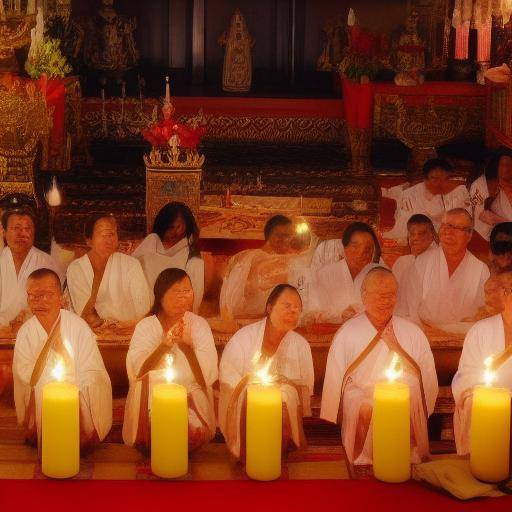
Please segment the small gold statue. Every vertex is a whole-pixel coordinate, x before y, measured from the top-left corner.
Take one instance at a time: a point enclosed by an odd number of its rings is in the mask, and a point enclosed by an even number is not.
[[[400,36],[396,50],[396,67],[397,73],[394,80],[396,85],[407,86],[414,86],[424,83],[425,55],[425,45],[418,33],[418,24],[419,16],[416,11],[412,11],[406,20],[405,29]]]
[[[324,39],[324,47],[321,55],[317,60],[317,71],[331,71],[336,68],[343,58],[343,48],[348,45],[348,42],[346,32],[346,28],[342,23],[339,15],[335,20],[331,20],[323,27]]]
[[[256,41],[249,34],[245,20],[238,7],[232,16],[229,31],[228,33],[224,32],[220,37],[218,41],[221,46],[226,46],[225,51],[223,69],[223,90],[227,92],[247,92],[250,90],[252,81],[252,56],[251,52]]]
[[[113,0],[102,0],[102,5],[97,14],[90,17],[85,21],[84,62],[90,69],[120,74],[132,68],[138,64],[139,56],[135,41],[134,34],[136,27],[136,19],[117,14],[113,6]]]

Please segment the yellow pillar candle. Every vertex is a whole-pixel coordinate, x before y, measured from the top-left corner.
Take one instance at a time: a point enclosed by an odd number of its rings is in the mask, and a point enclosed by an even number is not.
[[[42,472],[47,476],[55,478],[69,478],[74,476],[79,472],[80,462],[80,439],[79,416],[79,393],[76,385],[65,382],[50,382],[44,386],[42,396]]]
[[[383,482],[397,483],[407,481],[410,477],[410,392],[407,384],[399,382],[380,382],[375,385],[374,392],[373,419],[373,469],[375,477]]]
[[[276,385],[252,384],[247,389],[246,443],[246,471],[248,476],[253,479],[263,481],[269,481],[279,478],[281,474],[282,419],[282,398],[280,388]]]
[[[151,467],[154,474],[163,478],[176,478],[185,475],[188,471],[188,414],[187,391],[185,387],[175,383],[164,383],[154,386],[152,394],[151,407]]]
[[[509,390],[490,386],[477,386],[474,390],[473,397],[470,436],[470,464],[473,475],[478,479],[489,482],[499,482],[508,478],[509,472],[510,428],[511,408],[511,399]]]

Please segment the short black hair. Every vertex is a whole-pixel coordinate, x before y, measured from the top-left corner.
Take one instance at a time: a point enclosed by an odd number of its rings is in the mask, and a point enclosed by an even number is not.
[[[498,180],[498,174],[499,164],[502,157],[508,157],[512,158],[512,149],[504,147],[501,147],[494,152],[489,159],[486,166],[484,173],[486,180],[493,181]]]
[[[453,170],[453,166],[449,162],[444,159],[440,158],[429,159],[424,165],[423,168],[423,174],[426,179],[430,173],[435,169],[440,169],[448,173],[449,173]]]
[[[345,230],[342,237],[342,241],[343,247],[347,247],[349,244],[353,235],[359,232],[369,234],[372,238],[374,242],[374,253],[373,262],[376,263],[380,260],[381,254],[381,249],[379,241],[373,229],[369,225],[361,221],[357,221],[350,224]]]
[[[62,292],[62,284],[60,278],[57,273],[53,270],[48,268],[39,268],[31,273],[28,277],[27,281],[30,280],[37,280],[42,279],[46,277],[53,277],[58,285],[60,291]]]
[[[269,306],[273,307],[279,298],[286,290],[290,290],[296,293],[300,300],[302,306],[302,299],[297,289],[293,286],[289,284],[283,283],[274,287],[269,296],[267,300],[265,309],[267,310]]]
[[[6,209],[2,214],[1,219],[1,223],[4,230],[8,229],[7,228],[9,218],[14,215],[22,216],[26,216],[30,218],[33,223],[35,229],[36,227],[36,217],[34,211],[30,207],[24,206],[20,206],[22,207],[12,208]]]
[[[200,253],[198,245],[199,235],[199,228],[195,218],[189,206],[182,202],[173,201],[163,206],[154,219],[152,232],[158,235],[161,240],[163,240],[165,233],[176,219],[181,216],[185,224],[185,233],[189,243],[189,257],[200,257]]]
[[[155,282],[153,290],[155,299],[153,306],[148,315],[157,315],[163,310],[162,304],[165,293],[175,284],[186,278],[190,280],[189,276],[185,270],[177,268],[167,268],[159,274]]]
[[[495,225],[491,232],[490,237],[490,248],[491,252],[495,255],[501,255],[509,253],[512,253],[512,222],[504,222]]]
[[[270,218],[266,223],[264,229],[264,236],[265,240],[268,240],[274,229],[279,226],[284,226],[291,225],[292,223],[291,219],[283,215],[279,214]]]
[[[86,220],[84,224],[84,236],[86,240],[92,238],[95,226],[98,221],[102,219],[108,219],[116,223],[117,228],[117,220],[113,214],[109,213],[105,214],[101,213],[96,213],[89,216]]]

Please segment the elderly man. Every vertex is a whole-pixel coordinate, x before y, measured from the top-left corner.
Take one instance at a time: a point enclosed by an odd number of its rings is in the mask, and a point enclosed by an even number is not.
[[[59,277],[52,270],[43,268],[35,271],[28,277],[27,286],[28,303],[33,315],[19,330],[15,344],[13,366],[15,402],[18,422],[26,428],[27,439],[33,441],[40,440],[41,430],[41,408],[42,392],[46,383],[53,380],[52,371],[59,360],[63,362],[65,369],[64,381],[74,382],[78,386],[80,395],[80,427],[82,448],[102,440],[110,430],[112,422],[112,393],[110,380],[105,368],[93,334],[86,322],[72,312],[62,309],[63,302]]]
[[[469,450],[469,438],[473,387],[484,382],[485,362],[488,357],[492,357],[491,369],[496,372],[496,379],[494,385],[512,390],[512,362],[510,358],[512,354],[512,270],[506,270],[496,276],[498,290],[496,293],[500,301],[502,311],[494,316],[478,321],[468,332],[465,339],[458,369],[452,383],[452,390],[456,406],[453,419],[455,437],[458,454],[467,454]]]
[[[34,247],[35,229],[36,224],[34,214],[29,208],[12,209],[4,211],[1,220],[7,245],[0,254],[0,326],[10,325],[15,329],[19,327],[29,314],[26,298],[26,285],[28,276],[35,270],[41,268],[49,268],[60,274],[59,266],[50,255]]]
[[[371,425],[373,405],[373,391],[376,382],[384,378],[384,373],[394,354],[398,355],[404,371],[402,380],[410,385],[411,395],[412,457],[417,462],[428,457],[429,453],[427,418],[433,412],[438,391],[437,377],[432,353],[427,339],[419,327],[407,320],[393,315],[397,294],[397,283],[391,271],[383,267],[377,267],[369,271],[363,282],[362,297],[366,310],[344,324],[335,336],[329,352],[323,390],[320,417],[328,421],[340,423],[343,443],[350,464],[372,464],[372,442]]]
[[[488,267],[466,249],[473,233],[473,219],[465,209],[458,209],[449,210],[444,216],[439,233],[440,245],[438,249],[428,251],[416,258],[414,265],[406,278],[397,309],[397,314],[407,317],[419,324],[424,323],[447,332],[466,333],[472,323],[465,320],[473,318],[485,301],[484,285],[490,274]]]
[[[421,214],[416,214],[411,216],[407,223],[407,237],[410,250],[410,254],[400,256],[396,261],[392,268],[392,272],[397,280],[399,287],[399,291],[403,287],[405,278],[410,270],[413,266],[415,261],[418,256],[428,250],[437,248],[438,237],[431,219],[425,215]]]

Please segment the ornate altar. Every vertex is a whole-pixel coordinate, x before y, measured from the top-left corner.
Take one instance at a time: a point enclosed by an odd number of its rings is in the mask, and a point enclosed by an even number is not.
[[[16,59],[15,50],[27,47],[31,41],[31,31],[36,23],[36,17],[35,13],[23,13],[19,11],[4,10],[3,3],[0,12],[0,72],[16,72],[20,69]]]
[[[34,163],[39,142],[49,134],[50,126],[50,117],[44,97],[36,88],[34,83],[21,84],[17,83],[7,89],[0,90],[0,198],[11,193],[22,193],[34,198],[37,204],[37,196],[34,184]],[[43,148],[43,160],[47,157]]]

